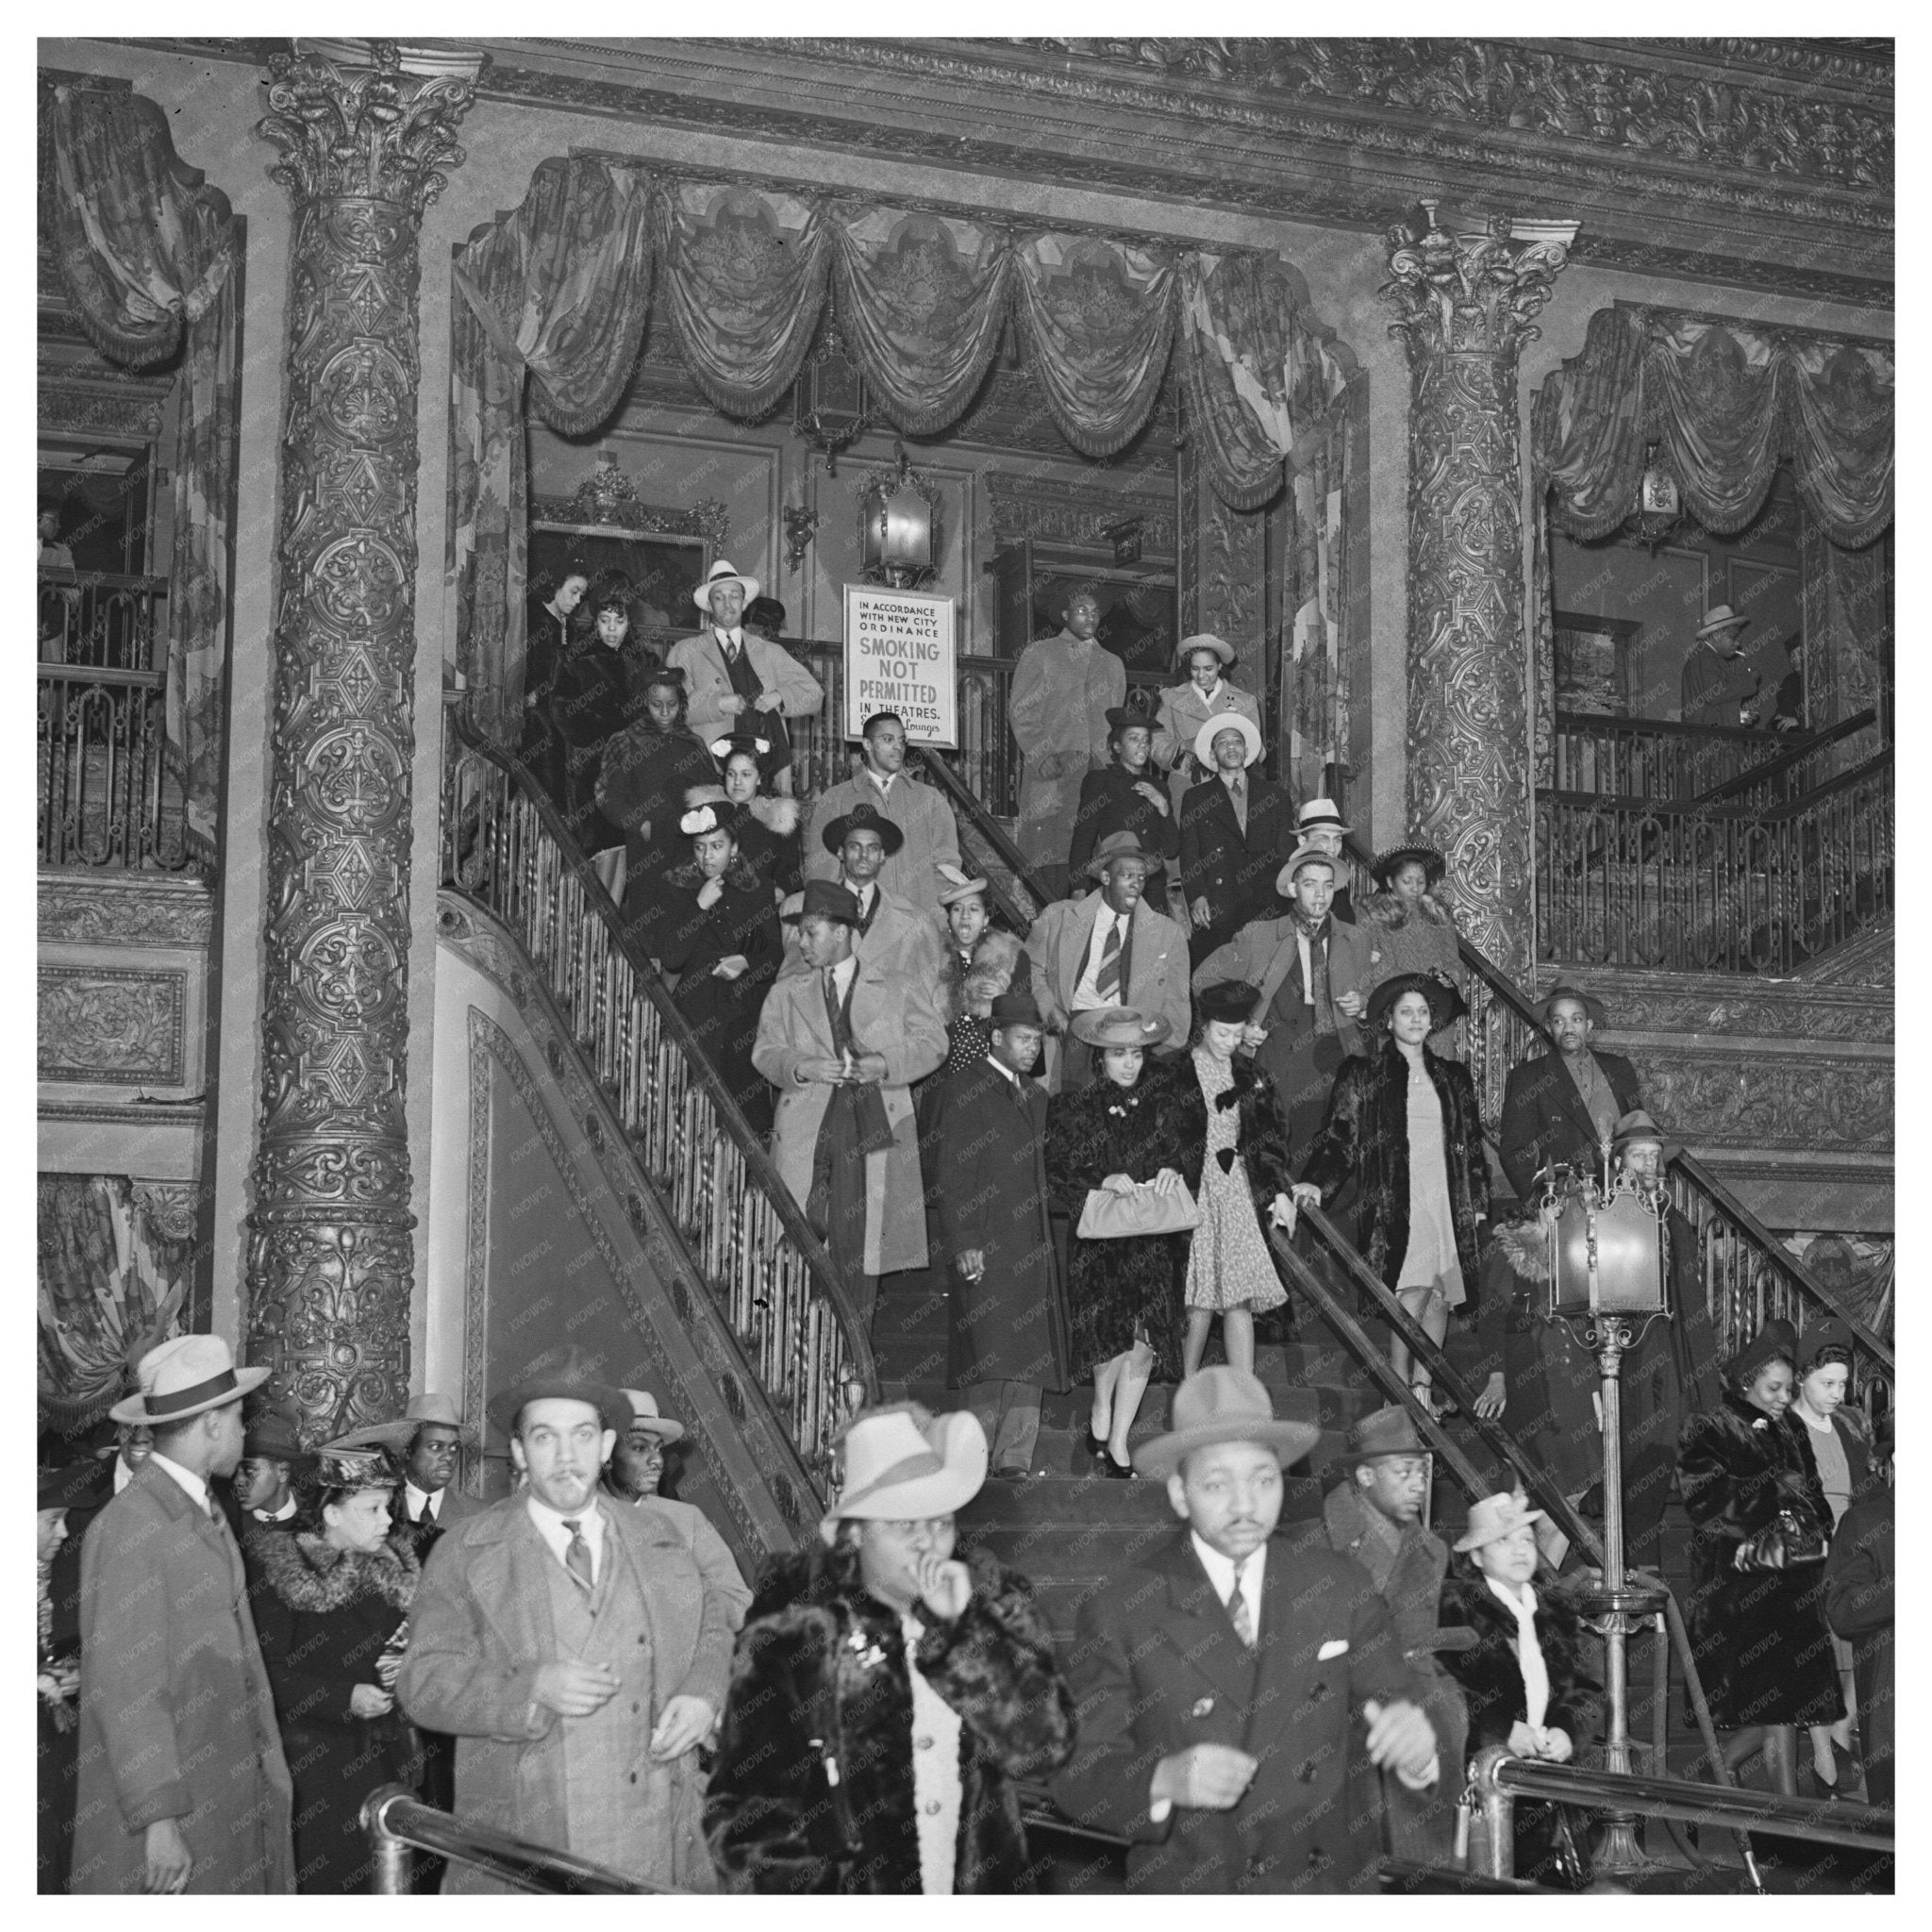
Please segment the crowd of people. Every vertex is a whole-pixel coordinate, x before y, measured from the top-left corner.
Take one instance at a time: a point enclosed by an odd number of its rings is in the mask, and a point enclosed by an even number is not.
[[[1126,1838],[1129,1886],[1151,1890],[1342,1890],[1369,1885],[1380,1852],[1447,1862],[1468,1754],[1489,1742],[1561,1763],[1596,1737],[1601,1702],[1546,1517],[1509,1492],[1475,1501],[1453,1543],[1424,1524],[1430,1461],[1404,1408],[1358,1421],[1319,1524],[1282,1526],[1283,1472],[1315,1446],[1313,1424],[1277,1419],[1257,1367],[1257,1326],[1287,1316],[1274,1253],[1307,1206],[1347,1208],[1366,1263],[1435,1341],[1462,1320],[1481,1356],[1479,1412],[1503,1422],[1585,1512],[1601,1505],[1595,1360],[1542,1306],[1551,1177],[1616,1164],[1665,1218],[1677,1292],[1624,1362],[1626,1526],[1632,1560],[1649,1561],[1674,1477],[1697,1527],[1692,1640],[1731,1763],[1760,1754],[1776,1789],[1794,1790],[1802,1728],[1816,1787],[1840,1786],[1857,1717],[1867,1795],[1890,1802],[1890,1442],[1868,1442],[1849,1401],[1850,1338],[1830,1322],[1766,1331],[1721,1366],[1688,1234],[1661,1196],[1662,1141],[1629,1062],[1595,1045],[1601,1004],[1565,986],[1541,1004],[1551,1048],[1511,1072],[1498,1138],[1517,1208],[1501,1211],[1459,1034],[1465,1006],[1441,853],[1406,842],[1352,877],[1342,813],[1264,778],[1259,715],[1220,638],[1188,638],[1158,707],[1125,704],[1122,666],[1094,642],[1097,600],[1076,590],[1058,636],[1028,647],[1013,682],[1023,852],[1058,892],[1022,933],[999,930],[943,795],[906,770],[907,728],[889,711],[868,720],[853,774],[803,809],[791,797],[787,721],[817,710],[819,685],[757,626],[760,586],[721,561],[694,594],[708,625],[660,661],[635,642],[627,587],[575,572],[532,600],[527,765],[602,875],[634,947],[660,971],[718,1080],[819,1237],[858,1320],[872,1322],[884,1276],[921,1277],[944,1295],[950,1413],[888,1403],[847,1423],[820,1535],[747,1587],[713,1527],[657,1490],[675,1424],[572,1352],[491,1402],[518,1488],[490,1507],[453,1488],[458,1413],[426,1394],[399,1421],[304,1452],[292,1415],[243,1406],[266,1372],[237,1368],[218,1338],[179,1337],[142,1358],[110,1454],[42,1476],[41,1512],[42,1876],[84,1891],[360,1890],[368,1882],[361,1800],[399,1781],[462,1816],[679,1890],[938,1892],[1031,1889],[1018,1781],[1046,1782],[1067,1815]],[[1091,1387],[1087,1448],[1096,1475],[1163,1486],[1176,1529],[1088,1595],[1074,1650],[1058,1654],[1022,1575],[956,1548],[956,1516],[984,1485],[1034,1471],[1044,1391]],[[1519,1872],[1581,1883],[1588,1858],[1560,1807],[1519,1807]],[[1176,1385],[1163,1432],[1131,1436],[1154,1383]],[[1392,1363],[1438,1415],[1429,1368],[1390,1337]],[[444,1890],[489,1889],[477,1871],[453,1867]]]

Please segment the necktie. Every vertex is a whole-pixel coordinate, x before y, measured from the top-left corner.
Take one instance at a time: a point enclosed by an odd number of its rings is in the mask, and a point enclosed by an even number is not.
[[[1256,1641],[1253,1612],[1243,1593],[1241,1583],[1241,1572],[1245,1565],[1237,1565],[1235,1575],[1234,1586],[1226,1606],[1231,1622],[1238,1637],[1245,1648],[1252,1649]]]
[[[1097,972],[1095,984],[1098,996],[1105,1003],[1117,1004],[1120,996],[1121,983],[1122,922],[1116,916],[1111,922]]]
[[[572,1534],[565,1555],[565,1563],[570,1574],[588,1595],[593,1585],[591,1558],[588,1544],[581,1533],[581,1519],[564,1519],[564,1525]]]
[[[434,1524],[436,1518],[435,1507],[433,1497],[425,1496],[417,1520],[419,1524]]]

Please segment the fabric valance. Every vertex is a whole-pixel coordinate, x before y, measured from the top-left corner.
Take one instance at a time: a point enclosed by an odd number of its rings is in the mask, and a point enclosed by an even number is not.
[[[232,546],[232,508],[239,416],[235,275],[243,239],[227,199],[176,156],[161,108],[137,93],[58,85],[51,93],[55,180],[49,205],[58,271],[89,337],[107,359],[129,367],[153,367],[182,353],[173,504],[174,555],[167,598],[163,765],[183,791],[188,847],[198,858],[213,858],[220,791],[220,752]]]
[[[1699,523],[1720,535],[1740,530],[1759,511],[1780,460],[1790,460],[1798,491],[1833,541],[1851,549],[1872,542],[1892,521],[1895,361],[1891,344],[1666,308],[1618,304],[1591,317],[1583,351],[1544,382],[1535,404],[1532,443],[1538,474],[1547,481],[1555,521],[1584,541],[1607,535],[1635,509],[1648,442],[1660,444]]]
[[[511,732],[522,705],[523,389],[539,416],[564,434],[588,434],[618,406],[656,300],[701,391],[725,414],[752,420],[778,405],[817,341],[826,303],[888,419],[907,434],[931,436],[961,418],[1011,324],[1049,411],[1072,447],[1096,459],[1117,453],[1145,425],[1173,357],[1205,430],[1202,467],[1213,490],[1234,508],[1259,508],[1322,439],[1355,366],[1347,350],[1315,322],[1300,276],[1274,258],[1196,251],[745,184],[667,177],[592,157],[541,163],[522,207],[475,230],[457,258],[450,458],[456,491],[449,562],[458,618],[458,655],[486,727]]]

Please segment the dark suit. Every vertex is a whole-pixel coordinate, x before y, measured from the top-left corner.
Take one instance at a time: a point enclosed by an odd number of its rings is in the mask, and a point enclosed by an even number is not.
[[[1894,1589],[1896,1572],[1894,1498],[1885,1490],[1851,1506],[1839,1523],[1825,1568],[1824,1608],[1831,1629],[1853,1645],[1857,1707],[1868,1793],[1873,1804],[1891,1807],[1895,1797]]]
[[[1587,1174],[1600,1174],[1603,1157],[1595,1125],[1561,1055],[1553,1051],[1528,1059],[1508,1075],[1500,1131],[1500,1161],[1520,1201],[1530,1205],[1537,1192],[1535,1175],[1546,1164],[1566,1164]],[[1642,1106],[1637,1074],[1628,1059],[1594,1049],[1594,1057],[1622,1114]]]
[[[1196,966],[1251,919],[1272,916],[1285,909],[1274,890],[1274,880],[1297,844],[1296,809],[1286,789],[1264,779],[1252,768],[1244,774],[1247,792],[1246,829],[1243,833],[1226,787],[1217,774],[1202,781],[1184,793],[1180,810],[1179,857],[1183,891],[1191,912],[1196,898],[1208,899],[1209,924],[1196,927],[1191,941],[1191,958]]]
[[[1138,787],[1148,783],[1165,799],[1166,788],[1151,766],[1136,774],[1117,759],[1104,769],[1089,772],[1082,781],[1069,861],[1070,885],[1077,889],[1087,881],[1086,868],[1099,841],[1116,832],[1133,832],[1145,846],[1172,861],[1179,852],[1178,828],[1173,806],[1153,804]],[[1168,868],[1157,864],[1148,873],[1147,894],[1160,906]]]
[[[1076,1820],[1129,1836],[1129,1890],[1157,1892],[1329,1892],[1373,1889],[1381,1836],[1379,1780],[1364,1751],[1363,1704],[1369,1699],[1423,1701],[1423,1686],[1404,1661],[1387,1607],[1361,1565],[1328,1549],[1318,1524],[1270,1542],[1257,1651],[1244,1651],[1184,1527],[1083,1605],[1069,1679],[1079,1713],[1076,1752],[1052,1783],[1057,1801]],[[1259,1766],[1240,1804],[1226,1811],[1177,1807],[1158,1824],[1150,1820],[1149,1780],[1160,1758],[1208,1741],[1234,1746],[1258,1758]]]

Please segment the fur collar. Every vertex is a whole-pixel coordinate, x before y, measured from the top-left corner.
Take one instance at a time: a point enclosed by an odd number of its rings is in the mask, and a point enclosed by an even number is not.
[[[1493,1245],[1513,1275],[1521,1282],[1545,1285],[1550,1278],[1546,1232],[1539,1221],[1500,1224],[1494,1231]]]
[[[292,1609],[312,1612],[336,1611],[366,1597],[375,1597],[398,1609],[408,1610],[421,1576],[420,1561],[410,1548],[392,1538],[371,1553],[339,1550],[320,1535],[258,1525],[249,1530],[243,1543],[277,1594]]]
[[[756,874],[741,855],[735,858],[724,877],[724,883],[737,892],[756,894],[763,900],[764,894]],[[671,871],[667,877],[672,884],[694,893],[703,888],[705,874],[694,858],[681,863]]]
[[[796,830],[800,822],[801,808],[796,799],[758,794],[746,804],[744,809],[770,832],[780,837],[789,837]],[[686,788],[684,799],[687,809],[694,809],[703,805],[727,802],[728,795],[721,785],[708,784]]]

